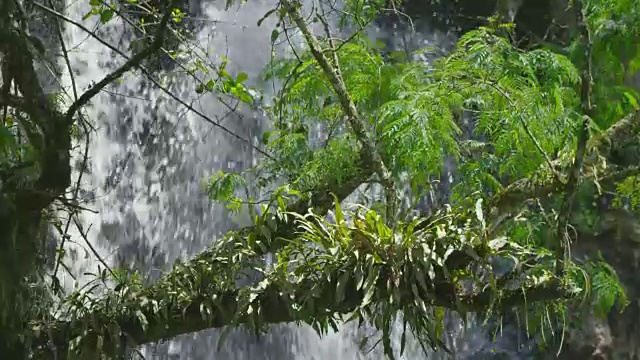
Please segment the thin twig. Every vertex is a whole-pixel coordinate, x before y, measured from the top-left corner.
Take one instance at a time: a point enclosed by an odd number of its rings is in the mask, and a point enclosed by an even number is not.
[[[76,216],[73,216],[73,221],[87,246],[89,247],[91,251],[101,264],[109,271],[112,276],[116,276],[115,275],[112,270],[99,254],[88,239],[87,235],[90,229],[87,229],[86,234],[83,230]]]
[[[321,5],[320,7],[324,13],[321,15],[316,10],[316,16],[322,24],[323,26],[329,47],[328,51],[331,53],[334,68],[339,77],[342,78],[341,70],[336,48],[333,37],[331,33],[329,25],[327,21],[324,17],[326,15]]]
[[[71,123],[77,110],[86,104],[104,88],[119,78],[124,74],[134,68],[139,67],[143,60],[147,58],[159,49],[162,45],[170,17],[173,6],[174,0],[172,0],[164,13],[154,39],[153,43],[127,60],[122,66],[106,76],[99,82],[93,85],[90,89],[86,91],[70,106],[65,115],[66,123]],[[33,3],[37,6],[52,13],[56,11],[38,3]]]
[[[139,66],[141,62],[160,48],[163,42],[164,35],[171,13],[173,1],[166,9],[152,44],[142,51],[135,55],[119,68],[106,76],[99,82],[86,91],[78,98],[74,77],[60,28],[59,20],[56,16],[56,21],[58,25],[58,32],[68,69],[72,80],[74,96],[74,101],[65,114],[65,122],[71,125],[76,112],[96,95],[104,88],[115,81],[125,73],[134,68]],[[87,164],[90,138],[89,132],[84,121],[80,120],[85,134],[85,145],[83,161],[81,167],[74,189],[73,199],[77,198],[83,174]],[[59,246],[59,256],[62,256],[62,249],[64,248],[74,211],[70,211],[70,217],[66,223],[63,233],[62,239]],[[40,4],[36,3],[34,4],[50,12],[55,12],[51,0],[49,0],[50,9]],[[62,259],[58,258],[54,270],[53,276],[56,276]]]
[[[517,118],[521,125],[524,129],[528,137],[531,139],[539,153],[543,156],[550,170],[554,176],[558,181],[562,181],[562,177],[560,175],[556,170],[551,159],[542,147],[540,143],[537,139],[533,133],[529,128],[525,120],[522,115],[518,113]],[[514,103],[508,93],[495,84],[491,82],[486,83],[492,87],[508,100],[511,106],[514,106]]]
[[[88,208],[80,205],[76,202],[72,203],[67,199],[61,196],[56,199],[59,201],[65,206],[72,208],[76,208],[76,209],[89,212],[94,214],[98,214],[99,212],[93,209]]]
[[[62,31],[60,22],[57,16],[56,18],[55,16],[57,35],[61,45],[61,49],[63,53],[63,57],[69,74],[72,85],[72,89],[74,97],[74,101],[78,101],[78,95],[76,83],[75,78],[73,71],[68,54]],[[48,3],[51,9],[55,9],[52,0],[49,0]]]
[[[60,42],[63,55],[72,84],[72,90],[74,98],[74,102],[78,102],[78,93],[75,78],[64,40],[59,19],[55,16],[57,33]],[[90,136],[85,122],[81,118],[80,122],[82,125],[85,135],[85,151],[84,151],[82,164],[76,182],[72,199],[77,199],[79,193],[81,181],[85,170],[88,159],[88,155]],[[70,227],[73,210],[69,210],[69,218],[66,223],[58,250],[58,258],[54,268],[53,277],[55,278],[60,265],[63,261],[62,256],[68,232]],[[85,210],[84,208],[77,205],[73,206],[66,199],[61,201],[67,206],[74,207],[78,209]],[[50,8],[56,10],[51,0],[48,1]],[[93,211],[91,212],[98,213]]]
[[[218,128],[235,138],[247,144],[252,148],[261,154],[271,159],[274,158],[270,154],[255,145],[249,140],[242,137],[226,127],[218,123],[206,115],[194,108],[158,82],[148,70],[144,66],[140,65],[138,67],[142,73],[146,76],[151,83],[157,87],[174,100],[203,119],[207,122]],[[70,23],[84,31],[91,37],[95,39],[102,44],[122,57],[126,60],[130,60],[131,58],[120,50],[107,42],[90,30],[81,24],[53,10],[47,8],[51,13]]]

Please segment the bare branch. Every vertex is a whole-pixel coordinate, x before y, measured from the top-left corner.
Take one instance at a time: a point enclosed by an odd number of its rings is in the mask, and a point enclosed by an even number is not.
[[[72,85],[72,90],[74,97],[73,101],[78,101],[78,95],[77,88],[73,71],[68,54],[68,53],[62,32],[62,28],[58,17],[56,17],[56,28],[58,37],[65,62],[71,81]],[[52,0],[48,0],[49,7],[54,10],[56,10],[53,4]]]
[[[139,67],[142,62],[155,52],[161,48],[166,30],[171,14],[173,8],[174,0],[172,0],[163,15],[158,28],[153,43],[142,50],[129,59],[120,67],[113,72],[109,74],[85,92],[70,106],[65,115],[65,120],[69,123],[73,123],[73,118],[77,110],[86,104],[104,88],[112,83],[124,74],[134,68]],[[38,3],[33,4],[55,15],[60,18],[64,18],[64,16],[56,11]]]
[[[140,70],[149,80],[153,84],[174,100],[209,123],[225,132],[235,138],[245,143],[261,154],[272,159],[272,156],[252,143],[253,142],[240,136],[228,128],[220,124],[184,101],[172,92],[166,87],[159,83],[149,71],[144,66],[137,66]],[[85,32],[91,37],[95,39],[99,42],[128,61],[132,59],[120,50],[107,42],[90,30],[81,24],[55,11],[50,11],[55,15],[67,22],[79,28]]]

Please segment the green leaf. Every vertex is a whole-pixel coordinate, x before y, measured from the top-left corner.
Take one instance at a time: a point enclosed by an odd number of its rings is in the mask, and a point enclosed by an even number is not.
[[[625,93],[624,91],[624,95],[629,103],[630,104],[634,107],[634,109],[638,110],[640,107],[637,101],[637,100],[631,92],[626,91]]]
[[[273,43],[277,40],[279,35],[279,31],[276,29],[274,29],[271,34],[271,42]]]
[[[239,83],[241,83],[247,80],[248,79],[248,75],[246,73],[242,72],[241,72],[237,75],[236,80],[236,82]]]
[[[485,229],[486,227],[482,207],[482,199],[478,199],[476,202],[475,206],[475,210],[476,216],[478,220],[482,225],[482,228]]]
[[[145,315],[139,310],[138,309],[135,313],[142,327],[143,331],[146,331],[148,327],[148,321]]]
[[[331,194],[334,199],[335,209],[336,223],[339,225],[343,223],[344,221],[344,215],[342,209],[340,205],[340,202],[336,195],[332,193],[333,194]]]
[[[112,19],[114,15],[114,11],[111,9],[105,9],[101,12],[100,17],[100,21],[102,24],[106,24],[108,22]]]
[[[83,16],[82,19],[83,21],[94,15],[96,15],[100,13],[99,10],[94,8]]]
[[[364,281],[364,275],[362,269],[359,267],[357,267],[355,271],[356,289],[358,291],[361,289]]]
[[[489,241],[488,245],[493,251],[498,250],[505,246],[507,243],[507,238],[503,236],[501,237],[499,237],[490,241]]]
[[[401,357],[404,353],[406,344],[406,339],[407,321],[405,320],[403,320],[403,328],[401,338],[401,344],[400,353]]]
[[[445,311],[443,307],[436,307],[434,311],[435,311],[435,316],[436,336],[437,338],[441,338],[443,333],[444,319]]]
[[[267,145],[271,136],[274,132],[275,131],[265,131],[262,136],[262,143],[265,145]]]
[[[80,335],[69,341],[69,348],[70,350],[74,350],[78,349],[79,345],[80,344],[82,340],[82,336]]]
[[[271,231],[268,226],[264,225],[262,225],[261,227],[260,225],[260,230],[263,236],[269,241],[271,241],[271,237],[272,235]]]
[[[243,85],[239,84],[232,87],[230,92],[235,96],[241,101],[244,103],[248,104],[252,104],[254,100],[254,98],[248,93]]]
[[[341,303],[343,301],[345,293],[346,285],[348,282],[351,275],[349,272],[344,272],[340,277],[337,284],[336,291],[336,301],[337,303]]]

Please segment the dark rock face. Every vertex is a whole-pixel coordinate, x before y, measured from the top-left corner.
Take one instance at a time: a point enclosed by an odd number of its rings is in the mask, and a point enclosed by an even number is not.
[[[428,23],[435,29],[445,32],[453,31],[460,34],[481,26],[487,26],[489,23],[487,19],[496,13],[502,15],[504,19],[516,23],[515,39],[521,47],[535,46],[541,42],[563,42],[567,39],[568,35],[565,25],[570,25],[572,17],[568,10],[568,0],[456,0],[450,1],[430,0],[426,1],[416,0],[406,0],[403,5],[403,11],[415,21]],[[382,21],[394,23],[403,22],[402,18],[395,15],[386,15]]]
[[[603,210],[596,234],[579,234],[578,241],[574,243],[573,250],[577,257],[594,257],[599,253],[616,271],[625,289],[629,303],[623,311],[614,310],[605,318],[596,318],[590,314],[585,316],[584,327],[572,330],[564,359],[640,359],[640,300],[640,281],[637,275],[640,268],[640,224],[636,215],[629,211],[622,209]]]

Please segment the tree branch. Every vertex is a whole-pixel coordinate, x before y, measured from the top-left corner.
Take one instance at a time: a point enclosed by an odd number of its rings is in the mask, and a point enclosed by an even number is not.
[[[220,288],[216,282],[219,275],[210,269],[220,264],[219,252],[214,248],[199,255],[187,264],[178,265],[157,283],[136,293],[114,308],[105,305],[114,298],[98,300],[95,307],[86,308],[83,316],[70,322],[60,321],[42,334],[41,351],[48,351],[47,341],[51,340],[59,350],[66,350],[71,340],[87,331],[90,347],[100,342],[107,346],[120,347],[119,339],[126,335],[133,344],[142,344],[185,333],[229,325],[247,325],[299,321],[353,312],[362,303],[364,295],[355,284],[355,279],[349,278],[343,300],[337,300],[333,296],[339,274],[334,271],[323,279],[293,283],[275,279],[262,288],[247,289]],[[366,131],[366,123],[359,115],[336,69],[332,67],[300,15],[296,5],[287,0],[280,0],[286,6],[293,20],[301,27],[314,55],[339,96],[345,112],[355,133],[359,135],[362,148],[357,164],[358,171],[341,183],[334,179],[327,179],[324,184],[288,207],[288,211],[305,214],[311,206],[315,213],[324,214],[333,204],[332,192],[338,195],[338,200],[342,200],[376,172],[384,181],[387,170]],[[578,148],[572,170],[575,184],[573,188],[556,181],[540,186],[529,181],[509,187],[491,204],[498,207],[513,205],[512,201],[565,190],[565,195],[575,191],[583,165],[584,149]],[[491,306],[494,294],[488,291],[470,294],[458,294],[450,282],[434,285],[433,291],[423,297],[432,305],[457,309],[458,301],[474,312]],[[498,306],[509,307],[529,302],[553,299],[569,295],[555,279],[546,283],[523,290],[504,290]],[[248,227],[235,233],[245,244],[250,234],[262,240],[269,246],[250,249],[257,254],[275,251],[294,237],[297,227],[289,220],[275,218],[276,226],[269,239],[265,238],[262,229],[256,226]],[[631,139],[622,129],[640,130],[639,126],[626,123],[611,128],[609,133]],[[314,287],[324,289],[311,305],[305,302]],[[585,149],[590,144],[581,133],[579,144]],[[460,268],[466,266],[473,260],[469,257],[459,261]],[[377,289],[380,298],[391,296],[381,287]],[[628,122],[640,123],[640,117],[636,112]],[[251,311],[241,304],[255,304]],[[300,312],[295,305],[305,309],[305,313]],[[116,332],[112,334],[113,324],[117,325]],[[381,283],[389,279],[381,278]]]
[[[626,149],[638,144],[638,135],[640,132],[640,110],[636,110],[614,124],[605,132],[591,138],[587,147],[588,150],[596,149],[599,155],[609,159],[617,165],[622,166],[636,165],[638,157],[636,152],[627,156],[621,156],[627,153]]]
[[[332,65],[332,62],[326,57],[318,40],[312,33],[306,22],[303,18],[299,10],[300,4],[294,0],[279,0],[282,6],[300,30],[305,38],[312,54],[328,79],[340,102],[342,108],[352,129],[364,152],[366,161],[371,163],[371,166],[379,177],[385,188],[387,195],[392,202],[387,205],[390,207],[390,214],[395,215],[397,198],[395,186],[390,173],[376,148],[373,140],[366,129],[367,125],[364,119],[360,115],[347,90],[341,75],[339,65],[336,63]],[[334,59],[338,59],[334,49],[330,49],[333,53]],[[392,220],[390,216],[388,220]]]
[[[70,124],[65,124],[61,114],[52,106],[43,89],[34,66],[34,45],[30,42],[23,10],[19,1],[0,1],[0,52],[2,56],[3,88],[1,92],[2,100],[16,107],[20,125],[27,134],[30,159],[21,159],[11,168],[12,182],[0,184],[0,264],[0,287],[5,295],[0,296],[0,316],[4,319],[0,331],[2,353],[11,358],[25,358],[19,355],[24,348],[19,337],[32,309],[33,291],[27,289],[29,279],[37,267],[45,216],[43,210],[69,186],[71,175],[70,159],[71,137]],[[21,98],[13,97],[8,92],[10,85],[14,86],[16,94],[21,94]],[[12,170],[28,168],[29,174],[25,176]]]
[[[589,138],[589,132],[590,122],[593,115],[591,100],[592,81],[591,56],[592,43],[585,12],[582,0],[574,0],[573,6],[578,17],[577,22],[580,35],[580,42],[585,49],[584,57],[585,63],[582,70],[581,89],[581,98],[583,117],[583,121],[579,129],[576,152],[574,162],[570,169],[564,189],[564,197],[559,212],[557,234],[559,243],[556,252],[556,275],[559,279],[563,277],[565,268],[564,264],[566,260],[570,240],[567,230],[567,226],[572,213],[572,209],[578,183],[581,177],[586,149]]]
[[[37,342],[37,349],[45,353],[53,347],[46,344],[51,340],[60,358],[64,358],[71,338],[83,337],[83,348],[95,349],[100,342],[104,347],[97,350],[107,352],[122,345],[117,341],[127,338],[127,345],[138,345],[206,329],[227,326],[244,326],[256,331],[269,324],[295,322],[313,323],[327,318],[350,314],[367,305],[367,292],[355,276],[347,276],[344,285],[344,296],[335,296],[341,278],[358,268],[369,252],[363,249],[360,257],[351,254],[343,266],[331,266],[318,277],[310,275],[298,282],[275,271],[249,288],[227,287],[225,280],[217,281],[222,276],[219,269],[232,267],[234,260],[227,259],[227,263],[215,265],[223,254],[211,253],[185,264],[177,265],[171,274],[149,288],[122,295],[113,294],[107,298],[90,303],[88,308],[73,316],[74,322],[60,321],[42,331],[42,336]],[[474,293],[460,293],[456,285],[448,281],[438,281],[438,276],[428,278],[425,283],[413,284],[402,279],[398,295],[395,288],[388,285],[393,279],[393,267],[406,268],[405,264],[390,262],[377,265],[379,276],[364,275],[364,282],[372,281],[373,287],[372,302],[393,297],[404,307],[413,307],[418,297],[428,306],[440,306],[450,309],[476,312],[485,310],[492,306],[505,309],[524,304],[525,298],[528,303],[572,296],[555,279],[539,284],[513,290],[504,289],[497,299],[493,288]],[[425,267],[423,260],[416,259],[410,268]],[[451,269],[467,267],[469,263],[452,263]],[[413,252],[411,246],[386,251]],[[384,258],[396,256],[377,249],[377,253]],[[444,272],[439,266],[435,266],[437,274]],[[444,247],[437,252],[445,252]],[[296,238],[291,241],[304,241]]]
[[[272,156],[263,150],[256,146],[249,140],[242,137],[226,127],[218,123],[205,114],[199,111],[176,95],[166,87],[159,83],[149,71],[143,66],[139,65],[138,67],[150,82],[174,100],[212,125],[244,143],[245,143],[258,152],[267,157],[272,158]],[[96,40],[128,61],[130,60],[130,57],[125,54],[120,50],[107,42],[98,36],[93,32],[81,24],[55,11],[50,11],[55,15],[67,22],[79,28]]]
[[[537,150],[543,157],[549,167],[549,169],[554,176],[557,180],[561,180],[561,176],[556,170],[549,156],[542,147],[542,146],[529,127],[525,119],[522,114],[518,113],[518,120],[528,136],[534,144]],[[514,107],[513,101],[507,92],[506,92],[496,84],[492,82],[488,82],[486,83],[497,91],[509,102],[512,107]]]
[[[582,175],[583,179],[609,184],[637,174],[640,166],[640,159],[636,157],[625,158],[622,162],[617,155],[626,147],[640,146],[640,111],[635,111],[617,122],[601,134],[589,139],[585,148],[589,151],[594,152],[607,161],[607,169],[602,174],[587,173]],[[489,205],[494,208],[494,213],[498,214],[510,211],[519,206],[527,199],[536,198],[542,198],[564,190],[566,185],[554,179],[549,179],[544,175],[547,169],[543,168],[533,176],[513,182],[493,198]],[[601,159],[589,157],[583,160],[582,168],[587,168],[598,165]],[[559,160],[554,160],[554,166],[558,167],[562,165]]]
[[[87,103],[103,89],[119,78],[124,74],[134,68],[139,67],[142,62],[162,47],[164,38],[175,0],[171,0],[164,13],[156,32],[154,40],[151,44],[130,58],[120,67],[105,77],[86,91],[70,106],[65,115],[65,121],[72,123],[76,112]],[[64,16],[56,11],[38,3],[33,3],[38,7],[59,17],[64,19]]]

